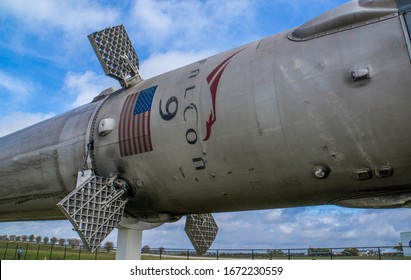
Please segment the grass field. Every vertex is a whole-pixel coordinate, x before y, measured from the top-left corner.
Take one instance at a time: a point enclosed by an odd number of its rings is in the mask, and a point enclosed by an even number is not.
[[[97,252],[92,253],[81,247],[60,246],[56,245],[16,242],[8,242],[0,241],[0,259],[5,260],[11,260],[18,259],[17,251],[20,246],[23,250],[23,252],[20,259],[25,260],[94,260],[115,260],[115,252],[108,253],[102,249],[95,251]]]

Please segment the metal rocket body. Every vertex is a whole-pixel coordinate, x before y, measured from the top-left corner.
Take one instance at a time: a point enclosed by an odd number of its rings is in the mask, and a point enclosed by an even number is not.
[[[410,207],[411,195],[411,82],[410,41],[408,11],[409,1],[353,1],[299,27],[199,61],[178,69],[99,96],[91,103],[0,139],[0,220],[56,219],[65,218],[55,204],[75,189],[79,171],[87,169],[108,178],[116,174],[129,184],[129,198],[124,211],[125,215],[145,222],[167,222],[186,214],[191,214],[331,204],[367,208]]]

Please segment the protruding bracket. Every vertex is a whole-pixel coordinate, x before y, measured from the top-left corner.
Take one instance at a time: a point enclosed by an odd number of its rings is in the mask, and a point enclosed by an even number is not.
[[[362,168],[354,171],[353,174],[352,173],[354,179],[359,180],[364,180],[371,179],[372,177],[372,171],[368,168]]]
[[[354,82],[365,80],[367,80],[371,78],[370,71],[368,67],[364,67],[364,68],[355,69],[351,71],[351,76]]]
[[[112,27],[110,27],[98,32],[93,33],[88,36],[90,42],[106,75],[115,79],[117,79],[122,87],[128,87],[138,83],[142,80],[139,71],[139,60],[137,55],[126,31],[123,25]]]
[[[380,178],[382,178],[389,177],[393,175],[393,167],[389,165],[383,165],[375,168],[375,175]]]

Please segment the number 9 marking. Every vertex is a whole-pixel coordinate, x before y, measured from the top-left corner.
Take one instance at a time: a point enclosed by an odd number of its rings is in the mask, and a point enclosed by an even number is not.
[[[177,97],[173,96],[169,98],[166,104],[165,109],[166,113],[163,112],[161,107],[162,102],[160,98],[159,107],[159,111],[162,119],[166,121],[172,120],[176,115],[178,110],[178,102]],[[175,108],[173,112],[170,112],[170,106],[172,103],[176,103]]]

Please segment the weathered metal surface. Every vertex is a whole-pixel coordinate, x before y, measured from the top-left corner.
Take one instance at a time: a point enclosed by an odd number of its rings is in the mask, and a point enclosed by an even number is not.
[[[56,203],[68,194],[76,185],[77,172],[82,169],[85,160],[86,134],[86,129],[91,116],[95,108],[100,103],[96,102],[73,110],[62,115],[50,119],[12,134],[0,138],[0,220],[38,219],[64,219],[63,215],[56,207]]]
[[[299,40],[308,40],[352,29],[371,24],[398,16],[398,8],[395,1],[388,0],[378,1],[369,1],[351,1],[308,22],[295,30],[288,35],[290,39],[298,41]]]
[[[406,206],[400,203],[411,188],[411,112],[410,107],[411,67],[407,45],[408,32],[401,23],[401,14],[390,17],[307,40],[293,41],[287,37],[293,30],[280,33],[141,82],[135,86],[111,94],[104,102],[97,102],[0,139],[0,219],[61,218],[55,203],[75,188],[76,173],[83,167],[88,143],[93,143],[92,158],[88,162],[97,175],[107,177],[120,173],[130,182],[133,192],[124,212],[135,217],[160,214],[175,215],[327,204],[339,201],[354,206],[356,200],[365,208],[374,196],[401,194],[395,203],[395,196],[389,196],[391,205]],[[359,5],[368,9],[391,9],[394,3],[400,3],[400,13],[405,11],[410,1],[360,1]],[[100,121],[113,118],[115,125],[108,134],[98,134]],[[319,169],[328,171],[327,176],[318,179]],[[367,78],[361,78],[365,68]],[[147,109],[136,110],[140,105]]]

